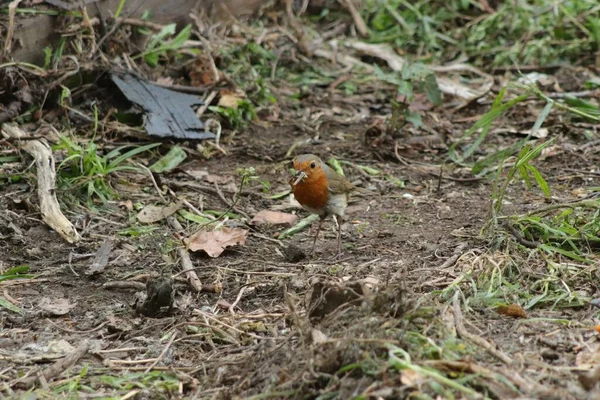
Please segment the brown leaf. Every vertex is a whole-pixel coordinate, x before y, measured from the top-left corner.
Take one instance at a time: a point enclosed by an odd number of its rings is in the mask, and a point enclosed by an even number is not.
[[[199,87],[212,85],[217,83],[224,78],[224,74],[220,71],[218,71],[213,61],[210,57],[200,55],[190,68],[189,75],[192,86]]]
[[[252,225],[259,225],[266,224],[279,225],[292,226],[298,221],[298,216],[293,214],[286,213],[274,211],[265,210],[261,210],[253,218],[250,223]]]
[[[140,222],[145,223],[152,223],[157,222],[166,218],[174,214],[181,208],[182,204],[180,203],[174,203],[168,206],[159,206],[151,205],[147,206],[142,210],[138,213],[137,217]]]
[[[517,304],[512,304],[508,306],[501,305],[503,306],[497,306],[496,311],[500,314],[516,318],[527,318],[527,314],[521,306]]]
[[[38,305],[40,309],[49,313],[57,316],[64,315],[68,313],[76,307],[76,303],[70,303],[68,299],[62,298],[58,298],[52,299],[47,297],[43,297]]]
[[[238,109],[239,101],[243,100],[246,96],[242,90],[238,89],[231,90],[229,89],[222,89],[220,92],[220,98],[218,102],[218,106],[227,108]]]
[[[246,241],[248,230],[237,228],[229,228],[225,227],[218,231],[206,232],[208,231],[200,231],[189,237],[186,241],[189,250],[194,251],[203,250],[211,257],[218,257],[225,249],[227,247],[235,245],[244,245]]]

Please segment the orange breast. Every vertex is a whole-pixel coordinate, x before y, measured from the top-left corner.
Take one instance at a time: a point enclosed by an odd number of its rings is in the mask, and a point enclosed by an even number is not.
[[[314,176],[318,174],[310,174],[307,178],[295,185],[292,184],[292,190],[297,201],[303,206],[316,212],[320,213],[324,212],[324,209],[328,201],[328,193],[326,175]]]

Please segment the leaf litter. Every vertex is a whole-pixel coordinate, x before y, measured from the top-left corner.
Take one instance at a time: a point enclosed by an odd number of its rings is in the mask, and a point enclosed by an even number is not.
[[[24,318],[2,312],[2,340],[19,335],[25,342],[48,344],[66,333],[94,338],[102,347],[103,377],[119,384],[104,384],[97,379],[95,359],[86,358],[67,369],[87,353],[87,346],[72,348],[70,362],[46,372],[38,390],[52,389],[64,394],[61,378],[69,376],[116,397],[131,397],[147,391],[158,397],[168,393],[193,398],[301,397],[348,398],[352,396],[402,398],[413,394],[431,398],[474,397],[474,390],[488,397],[578,398],[595,393],[597,360],[585,361],[586,347],[595,351],[597,317],[584,308],[595,290],[592,267],[566,262],[548,262],[554,255],[523,247],[524,243],[549,239],[559,243],[548,219],[528,219],[537,225],[517,226],[519,237],[499,229],[488,243],[477,235],[487,219],[493,184],[483,180],[469,181],[446,165],[445,153],[424,139],[441,136],[451,144],[471,145],[462,170],[470,170],[470,162],[510,147],[516,134],[543,140],[543,134],[556,135],[561,146],[552,147],[552,157],[539,162],[544,176],[549,177],[553,195],[570,200],[573,190],[597,183],[597,177],[580,173],[556,177],[563,164],[580,171],[593,170],[598,162],[594,145],[583,140],[596,134],[590,125],[579,128],[565,113],[532,129],[544,101],[531,108],[519,104],[506,119],[478,127],[493,133],[484,140],[458,137],[493,105],[500,79],[465,64],[416,67],[393,48],[366,42],[351,34],[362,25],[356,12],[321,31],[308,29],[295,1],[286,12],[272,11],[279,19],[276,29],[235,23],[226,39],[206,27],[198,15],[194,29],[207,35],[194,44],[190,28],[175,33],[174,26],[143,26],[153,32],[149,46],[128,56],[128,22],[111,33],[101,50],[111,59],[139,70],[146,80],[176,90],[189,84],[180,75],[162,76],[188,56],[192,85],[207,103],[195,112],[217,119],[224,128],[215,142],[177,142],[188,158],[165,142],[170,151],[151,175],[122,170],[110,176],[135,189],[119,190],[120,200],[110,199],[99,214],[73,201],[65,212],[86,238],[73,249],[47,231],[36,234],[32,203],[9,202],[10,196],[1,196],[0,234],[24,256],[2,243],[0,268],[27,262],[37,278],[0,280],[5,299],[18,299]],[[308,150],[332,159],[336,166],[356,165],[343,173],[381,192],[381,199],[353,199],[361,214],[356,223],[342,224],[346,255],[337,263],[326,258],[335,233],[330,225],[323,228],[324,243],[311,260],[302,251],[310,247],[312,225],[317,219],[286,199],[290,191],[264,194],[266,186],[284,188],[288,178],[278,163]],[[95,134],[107,152],[125,138],[139,138],[140,129],[114,116],[103,100],[72,89],[62,91],[58,113],[45,106],[38,114],[58,128],[68,118],[74,137]],[[255,216],[266,210],[297,208],[300,222],[275,238],[246,225],[252,220],[230,212],[235,208]],[[149,318],[134,314],[131,292],[116,288],[108,292],[98,286],[108,277],[152,287],[156,273],[170,283],[147,291]],[[89,277],[79,272],[93,264],[106,236],[137,229],[117,242],[114,250],[129,260]],[[527,212],[556,200],[511,183],[504,198],[511,212]],[[73,329],[31,319],[31,305],[42,299],[49,315],[68,315]],[[1,378],[12,388],[35,367],[14,362]],[[256,167],[264,182],[236,185],[236,170],[243,165]],[[563,219],[564,227],[586,218],[575,206],[549,217]],[[57,48],[52,79],[66,79],[69,58],[62,57]],[[30,80],[30,87],[49,88],[24,65],[13,78]],[[572,233],[565,241],[570,249],[555,247],[568,257],[582,240]],[[75,49],[84,49],[90,36],[74,29]],[[590,144],[587,160],[576,156],[568,148]],[[238,79],[247,59],[255,80]],[[17,163],[11,179],[24,179],[27,166]],[[164,317],[155,312],[171,306],[171,295],[175,295],[174,312]],[[149,166],[158,157],[144,154],[135,159]],[[186,245],[209,255],[209,260],[185,250]],[[3,183],[2,194],[12,194],[18,187]],[[523,367],[505,362],[508,355],[523,362]],[[498,162],[484,165],[502,175]],[[448,307],[449,298],[461,299],[451,311]],[[384,122],[369,134],[365,133],[377,120]],[[270,96],[278,98],[277,108],[269,106]],[[134,224],[155,223],[150,231]],[[27,104],[39,102],[33,90]],[[498,304],[511,304],[499,315]],[[592,263],[598,260],[593,251],[587,253]],[[389,106],[389,98],[405,104]],[[579,101],[574,107],[591,107]],[[593,243],[593,233],[584,242]]]

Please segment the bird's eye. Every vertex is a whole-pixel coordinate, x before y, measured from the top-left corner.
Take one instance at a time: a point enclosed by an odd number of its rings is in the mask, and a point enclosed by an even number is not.
[[[310,166],[313,170],[316,166],[316,163],[313,161],[310,165]]]

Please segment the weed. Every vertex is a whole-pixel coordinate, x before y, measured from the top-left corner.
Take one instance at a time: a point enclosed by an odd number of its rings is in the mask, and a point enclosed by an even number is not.
[[[375,71],[376,77],[382,81],[395,85],[397,88],[397,95],[404,99],[401,101],[392,100],[392,117],[390,122],[392,129],[397,130],[401,129],[404,124],[409,122],[416,126],[421,126],[422,122],[420,114],[416,111],[412,111],[408,108],[415,99],[415,93],[424,93],[429,101],[436,106],[441,104],[441,94],[434,75],[432,71],[423,64],[419,63],[410,63],[406,62],[403,67],[401,74],[391,73],[386,73],[376,66]]]
[[[485,13],[478,2],[460,0],[411,2],[404,0],[368,0],[363,10],[363,15],[371,30],[370,42],[392,44],[410,54],[416,54],[421,57],[446,61],[461,53],[466,55],[473,64],[487,67],[513,64],[524,65],[547,65],[568,60],[579,61],[598,50],[600,42],[600,11],[595,0],[557,3],[549,0],[539,0],[531,1],[521,0],[498,2],[493,13]]]
[[[142,58],[149,66],[154,67],[158,65],[161,58],[165,58],[172,53],[179,55],[178,51],[183,48],[184,44],[191,37],[191,24],[188,25],[175,35],[176,31],[176,24],[167,24],[159,32],[151,36],[147,44],[145,51],[133,57],[133,59]]]
[[[243,99],[245,100],[238,100],[237,108],[229,107],[209,106],[208,109],[223,118],[231,129],[236,130],[241,129],[247,126],[248,122],[257,119],[257,115],[253,104],[249,100]]]
[[[86,146],[82,146],[66,136],[62,136],[59,143],[55,146],[54,150],[62,150],[66,152],[66,158],[58,165],[58,186],[65,191],[78,191],[85,196],[88,204],[92,209],[94,200],[98,199],[103,203],[116,196],[109,180],[110,175],[120,171],[143,172],[137,167],[123,164],[135,156],[160,145],[160,142],[134,148],[126,152],[122,153],[128,146],[121,146],[102,156],[97,144],[91,139]]]
[[[19,266],[7,270],[7,271],[0,273],[0,282],[9,280],[22,279],[30,279],[34,277],[34,275],[28,274],[29,268],[28,266]],[[9,301],[3,296],[0,295],[0,307],[19,314],[22,314],[23,311],[18,307]]]

